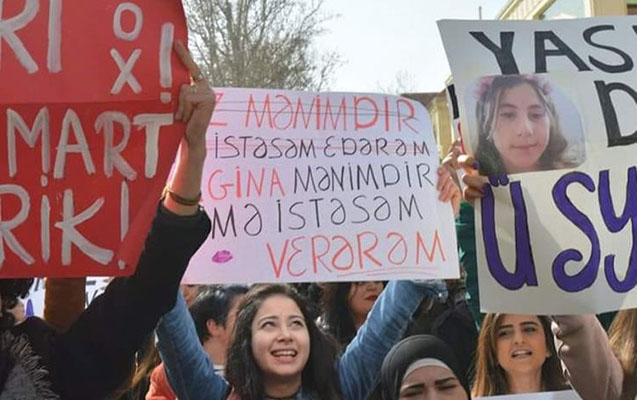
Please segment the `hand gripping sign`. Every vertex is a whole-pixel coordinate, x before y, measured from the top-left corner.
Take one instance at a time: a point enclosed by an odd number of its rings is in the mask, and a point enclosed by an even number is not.
[[[486,187],[484,199],[476,205],[476,240],[481,302],[484,311],[541,314],[597,313],[637,307],[637,167],[635,163],[637,82],[634,71],[637,52],[631,40],[635,37],[636,18],[605,18],[551,21],[441,21],[439,25],[453,74],[463,129],[463,144],[479,161],[481,173],[491,176],[492,185]]]
[[[130,274],[133,270],[184,128],[172,122],[178,86],[187,80],[187,74],[172,51],[173,41],[187,37],[181,2],[176,0],[96,1],[70,0],[14,0],[0,4],[0,277],[114,275]]]

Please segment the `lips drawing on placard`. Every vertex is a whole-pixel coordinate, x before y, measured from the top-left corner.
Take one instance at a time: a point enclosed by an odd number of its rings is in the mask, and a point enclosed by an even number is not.
[[[222,250],[218,251],[213,255],[212,260],[215,263],[226,263],[233,259],[232,253],[230,251],[226,250]]]

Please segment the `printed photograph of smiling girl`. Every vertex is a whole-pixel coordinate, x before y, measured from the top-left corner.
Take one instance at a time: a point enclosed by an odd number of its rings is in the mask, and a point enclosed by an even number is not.
[[[470,140],[482,175],[498,175],[578,167],[585,159],[583,131],[580,114],[573,102],[556,86],[551,84],[547,74],[531,74],[527,75],[506,75],[481,77],[468,89],[472,92],[467,95],[467,110],[475,110],[475,114],[468,116],[472,127]]]

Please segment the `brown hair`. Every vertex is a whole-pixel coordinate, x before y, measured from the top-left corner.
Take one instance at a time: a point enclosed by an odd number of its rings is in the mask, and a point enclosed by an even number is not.
[[[110,395],[106,397],[109,400],[120,400],[141,398],[148,391],[150,382],[150,376],[156,366],[162,362],[155,344],[155,334],[153,333],[145,338],[135,357],[134,363],[131,363],[129,374],[125,382],[121,384],[119,388]]]
[[[482,397],[508,394],[508,384],[504,370],[498,363],[496,349],[497,330],[500,320],[505,314],[487,314],[484,319],[479,334],[476,355],[475,376],[471,391],[472,397]],[[555,353],[555,347],[548,317],[542,316],[537,316],[541,323],[544,332],[547,348],[552,355],[542,364],[542,375],[541,379],[543,390],[551,391],[565,389],[566,383],[562,374],[559,361]]]
[[[493,133],[501,97],[508,90],[524,84],[531,86],[549,115],[549,142],[544,152],[539,159],[540,169],[547,169],[562,168],[570,165],[562,159],[563,154],[567,147],[568,143],[561,130],[556,109],[548,92],[548,85],[541,82],[540,78],[534,75],[503,75],[494,77],[484,77],[478,95],[478,101],[476,105],[476,115],[478,127],[478,144],[475,154],[480,166],[480,172],[484,175],[495,175],[507,173],[500,155],[493,142]]]
[[[624,371],[624,383],[629,384],[636,378],[635,373],[637,369],[637,309],[623,310],[618,313],[612,323],[609,332],[609,339],[611,347],[619,360]]]
[[[344,349],[355,336],[357,331],[353,316],[348,304],[348,297],[352,283],[348,282],[332,282],[330,283],[324,283],[321,298],[321,304],[323,311],[322,317],[324,328],[333,335]]]

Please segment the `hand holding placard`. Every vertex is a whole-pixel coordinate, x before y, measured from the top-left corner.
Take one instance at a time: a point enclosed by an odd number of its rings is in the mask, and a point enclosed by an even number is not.
[[[184,129],[173,123],[173,114],[177,101],[177,85],[186,80],[186,70],[178,65],[172,50],[174,38],[186,38],[185,20],[180,1],[155,2],[146,0],[131,1],[113,0],[90,2],[78,0],[30,0],[23,2],[4,2],[0,7],[0,27],[5,27],[8,45],[0,47],[0,133],[6,139],[0,140],[0,277],[108,275],[131,274],[161,191]]]
[[[556,21],[444,21],[439,23],[453,75],[463,130],[463,144],[480,161],[480,171],[488,175],[512,174],[510,180],[495,179],[481,191],[482,182],[471,176],[464,177],[466,182],[473,183],[465,192],[466,198],[484,197],[476,208],[476,239],[482,311],[506,313],[545,314],[595,313],[634,307],[637,303],[637,169],[634,160],[637,84],[633,71],[637,55],[627,38],[634,37],[634,19],[623,17]]]
[[[175,50],[183,64],[187,69],[193,81],[191,85],[183,84],[180,88],[179,103],[174,119],[183,121],[187,124],[181,144],[178,164],[170,184],[170,190],[183,198],[189,199],[200,198],[201,194],[201,181],[203,165],[206,155],[205,135],[215,107],[215,95],[206,80],[202,78],[200,70],[183,44],[179,40],[175,44]],[[188,205],[178,202],[171,196],[166,196],[163,201],[164,205],[170,210],[178,214],[186,215],[195,213],[199,205]]]

